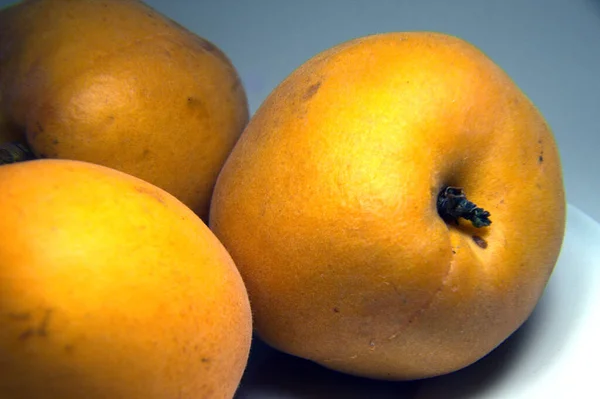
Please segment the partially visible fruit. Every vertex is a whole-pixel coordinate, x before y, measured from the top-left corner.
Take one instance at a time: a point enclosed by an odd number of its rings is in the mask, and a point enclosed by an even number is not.
[[[17,140],[27,143],[37,157],[82,160],[115,168],[159,186],[177,197],[206,221],[210,198],[217,175],[225,159],[248,121],[248,106],[245,92],[234,66],[220,49],[137,0],[26,0],[0,11],[0,143]]]
[[[99,165],[69,160],[34,160],[0,167],[0,369],[0,398],[55,399],[76,398],[181,399],[233,398],[248,359],[252,327],[251,314],[246,290],[238,272],[228,253],[207,227],[195,214],[167,192],[139,179]]]

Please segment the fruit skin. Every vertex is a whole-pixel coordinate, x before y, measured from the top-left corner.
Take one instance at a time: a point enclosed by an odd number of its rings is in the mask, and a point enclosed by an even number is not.
[[[231,398],[238,385],[248,357],[252,327],[248,297],[239,274],[226,250],[196,215],[168,193],[148,183],[114,170],[85,162],[65,160],[35,160],[0,167],[0,260],[0,398],[144,398]]]
[[[115,168],[159,186],[177,197],[206,221],[210,198],[216,177],[225,159],[248,121],[248,106],[245,92],[236,70],[224,53],[211,43],[199,37],[138,0],[29,0],[0,11],[0,139],[23,137],[38,157],[82,160]]]
[[[565,221],[565,200],[559,155],[552,133],[540,113],[501,69],[476,48],[461,39],[436,32],[399,32],[360,37],[322,52],[297,69],[274,90],[257,111],[226,162],[217,181],[211,207],[210,227],[231,254],[245,281],[253,308],[255,330],[267,343],[283,351],[349,374],[392,380],[423,378],[447,373],[469,365],[491,351],[522,324],[537,303],[556,262],[562,243]],[[470,200],[491,213],[492,226],[477,229],[462,221],[459,226],[445,223],[436,210],[437,195],[446,186],[461,186]]]

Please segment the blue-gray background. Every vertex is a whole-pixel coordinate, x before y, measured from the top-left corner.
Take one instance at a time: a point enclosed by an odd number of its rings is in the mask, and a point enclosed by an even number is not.
[[[459,36],[477,45],[508,73],[540,109],[552,127],[558,142],[562,157],[568,201],[600,221],[600,81],[600,0],[363,0],[306,0],[294,1],[272,0],[147,0],[148,4],[219,46],[230,58],[238,70],[246,88],[253,113],[270,91],[293,70],[318,52],[348,39],[368,34],[390,31],[425,30],[441,31]],[[9,0],[0,0],[0,6],[14,3]]]

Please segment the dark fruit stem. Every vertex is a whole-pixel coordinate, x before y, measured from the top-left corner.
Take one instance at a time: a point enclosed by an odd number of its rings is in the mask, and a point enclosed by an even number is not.
[[[31,160],[35,159],[35,156],[29,147],[29,146],[21,142],[9,142],[7,143],[0,144],[0,165],[8,164],[13,163]]]
[[[443,219],[447,221],[453,221],[457,223],[459,218],[463,218],[470,221],[475,228],[487,227],[491,224],[491,220],[489,219],[490,213],[481,208],[477,207],[473,202],[469,201],[461,188],[448,186],[443,189],[438,196],[437,201],[437,208],[438,212]]]

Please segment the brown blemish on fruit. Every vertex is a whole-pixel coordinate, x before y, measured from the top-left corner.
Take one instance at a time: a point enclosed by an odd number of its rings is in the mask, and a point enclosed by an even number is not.
[[[142,194],[150,196],[163,205],[165,205],[165,200],[162,194],[155,190],[147,187],[140,186],[136,186],[135,189],[138,192]]]
[[[199,42],[202,48],[206,51],[211,53],[215,53],[219,51],[218,50],[216,46],[212,43],[209,41],[204,39],[200,39]]]
[[[475,243],[481,248],[483,249],[487,248],[488,244],[486,240],[479,236],[475,235],[473,235],[472,238]]]
[[[28,329],[19,335],[19,339],[20,341],[24,341],[31,337],[35,334],[35,330],[33,329]]]
[[[13,313],[8,313],[8,318],[13,321],[27,321],[31,319],[31,313],[27,312],[17,312]]]
[[[336,307],[334,307],[333,310],[334,313],[338,313],[341,311]]]
[[[229,64],[229,60],[228,59],[222,51],[215,45],[209,41],[205,39],[201,38],[197,38],[197,41],[201,49],[205,51],[206,53],[214,55],[217,58],[223,61],[228,64]]]
[[[48,327],[51,319],[52,313],[52,309],[47,309],[44,314],[43,318],[37,326],[29,328],[23,332],[19,336],[19,340],[23,341],[35,336],[40,337],[46,337],[48,334]]]
[[[193,96],[188,96],[186,102],[189,111],[194,114],[195,117],[202,120],[210,120],[211,116],[210,112],[208,111],[207,106],[203,101],[203,100],[197,97]]]
[[[231,90],[235,92],[239,90],[242,86],[242,82],[240,77],[238,75],[232,85]]]
[[[38,325],[37,334],[40,336],[47,336],[48,331],[48,327],[52,314],[52,309],[47,309],[44,314],[44,316],[39,326]]]
[[[312,98],[318,91],[321,85],[321,84],[320,80],[319,82],[313,84],[309,86],[305,93],[303,97],[304,101],[306,101]]]

